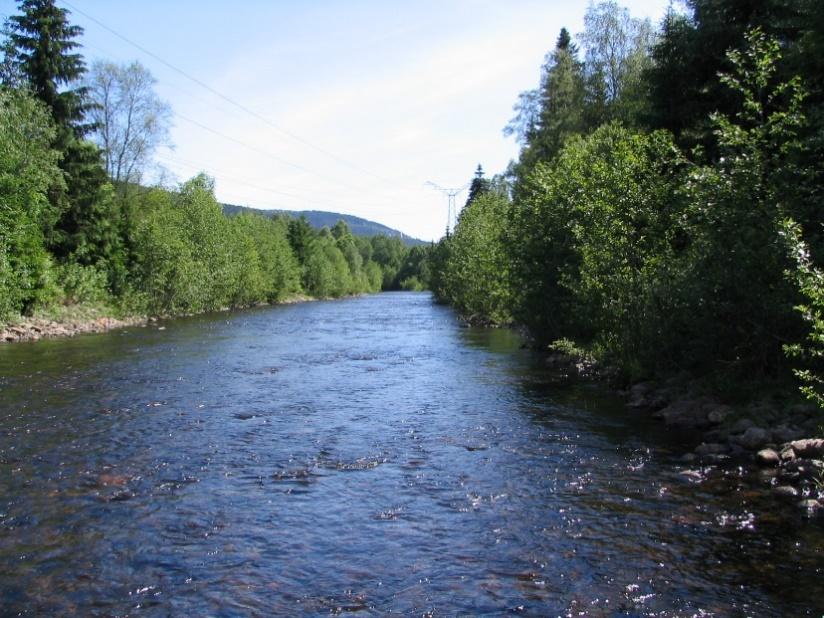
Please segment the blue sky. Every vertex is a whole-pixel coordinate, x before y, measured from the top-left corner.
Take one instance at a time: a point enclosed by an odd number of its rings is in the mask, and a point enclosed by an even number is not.
[[[182,181],[202,170],[215,177],[217,198],[222,201],[260,208],[333,210],[373,219],[425,240],[438,239],[446,226],[446,198],[423,184],[429,180],[446,187],[460,186],[470,180],[479,162],[489,174],[502,171],[519,150],[513,140],[501,134],[519,92],[537,86],[541,62],[563,25],[575,34],[582,29],[587,2],[543,0],[383,0],[245,1],[178,0],[129,2],[106,0],[57,1],[72,12],[70,20],[86,29],[82,41],[87,61],[99,58],[121,62],[140,61],[158,80],[156,90],[175,112],[170,148],[158,150],[155,172],[170,181]],[[669,0],[625,0],[634,16],[661,19]],[[163,60],[254,113],[247,113],[165,65]],[[0,0],[0,12],[5,16],[18,12],[14,2]],[[148,55],[109,31],[106,27],[152,53]]]

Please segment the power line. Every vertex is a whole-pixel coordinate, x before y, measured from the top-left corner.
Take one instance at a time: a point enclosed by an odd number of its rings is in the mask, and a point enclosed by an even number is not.
[[[338,162],[389,184],[394,183],[339,156],[279,126],[260,114],[213,88],[204,82],[192,76],[141,45],[129,39],[87,13],[79,9],[65,0],[57,0],[77,13],[85,17],[132,46],[221,99],[271,127],[282,134],[311,148]]]
[[[320,201],[315,197],[308,197],[262,185],[248,179],[228,174],[217,175],[210,171],[211,165],[171,156],[164,154],[155,154],[156,158],[174,165],[185,167],[194,171],[204,171],[216,177],[220,180],[227,179],[237,184],[256,190],[283,196],[297,200],[304,205],[313,205],[323,209],[340,208],[335,203],[333,198]],[[415,206],[402,210],[395,210],[389,211],[385,210],[385,204],[368,203],[358,200],[357,204],[362,207],[381,208],[381,215],[402,215],[414,212],[419,212],[419,207]],[[276,206],[288,210],[295,208]],[[374,215],[355,215],[359,216],[376,216]],[[258,200],[256,204],[263,205]]]
[[[180,112],[174,112],[175,117],[179,118],[221,138],[246,148],[252,151],[267,157],[282,164],[340,185],[359,192],[360,188],[345,182],[314,172],[303,166],[289,161],[275,155],[265,150],[223,133],[204,124],[179,113]]]

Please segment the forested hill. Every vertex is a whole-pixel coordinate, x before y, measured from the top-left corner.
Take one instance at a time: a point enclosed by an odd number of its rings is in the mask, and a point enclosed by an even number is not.
[[[225,215],[233,215],[243,212],[251,212],[265,216],[271,216],[275,214],[286,214],[296,218],[304,216],[312,227],[319,230],[325,227],[332,228],[338,221],[343,220],[355,236],[368,237],[378,235],[401,238],[407,246],[417,246],[427,244],[426,242],[406,235],[399,231],[379,223],[351,215],[326,211],[309,210],[303,211],[279,210],[269,210],[257,209],[230,204],[222,204]]]

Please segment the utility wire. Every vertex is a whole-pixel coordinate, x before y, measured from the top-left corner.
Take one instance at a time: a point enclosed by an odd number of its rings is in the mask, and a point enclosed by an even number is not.
[[[129,39],[87,13],[79,9],[65,0],[57,0],[78,14],[85,17],[132,46],[221,99],[271,127],[277,131],[319,152],[336,161],[391,185],[396,184],[380,176],[328,151],[281,127],[260,114],[222,93],[200,80],[192,76],[141,45]]]
[[[343,181],[339,180],[314,172],[303,166],[281,158],[267,151],[221,132],[206,125],[179,113],[174,111],[174,116],[198,127],[221,138],[246,148],[252,151],[267,157],[277,162],[295,169],[348,188],[359,192],[361,189]]]
[[[154,157],[168,163],[184,167],[194,171],[205,171],[216,177],[219,181],[225,179],[233,181],[237,184],[257,190],[294,199],[306,205],[314,205],[325,209],[338,207],[334,204],[335,198],[325,199],[317,196],[308,198],[299,194],[281,190],[255,183],[247,178],[222,173],[218,175],[209,171],[213,166],[190,160],[158,153]],[[407,214],[421,211],[418,205],[405,210],[395,211],[387,211],[383,210],[381,214],[396,215]],[[386,204],[365,203],[358,200],[357,205],[384,209]]]

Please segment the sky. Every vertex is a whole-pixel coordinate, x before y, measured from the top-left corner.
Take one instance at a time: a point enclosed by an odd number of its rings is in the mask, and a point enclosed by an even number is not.
[[[447,197],[425,184],[429,181],[445,188],[459,188],[470,181],[478,164],[490,175],[503,171],[519,150],[513,138],[502,136],[519,93],[537,86],[544,55],[551,49],[562,26],[574,34],[582,31],[586,0],[242,0],[133,0],[56,0],[70,12],[70,22],[84,28],[81,51],[89,65],[96,58],[120,63],[141,62],[157,80],[155,90],[173,111],[170,144],[159,149],[146,179],[180,183],[202,171],[214,177],[219,201],[264,209],[325,210],[346,213],[376,221],[426,241],[440,239],[447,225]],[[623,0],[634,17],[648,17],[658,24],[670,1],[666,0]],[[0,0],[0,16],[18,13],[15,1]],[[465,191],[456,198],[460,206],[466,199]]]

